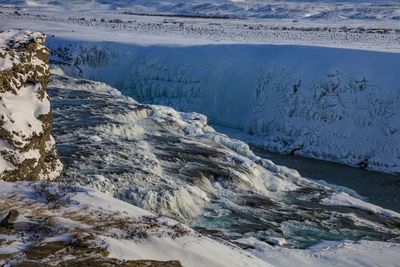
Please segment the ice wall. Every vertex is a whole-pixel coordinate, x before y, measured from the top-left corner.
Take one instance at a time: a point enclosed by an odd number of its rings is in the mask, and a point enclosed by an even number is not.
[[[263,147],[275,151],[334,161],[374,170],[396,173],[400,172],[400,103],[400,54],[333,48],[278,45],[213,45],[191,46],[141,46],[128,44],[71,42],[54,38],[49,44],[53,49],[53,59],[66,65],[65,69],[77,76],[103,81],[115,86],[125,94],[144,102],[171,106],[182,111],[195,111],[207,115],[212,123],[242,130],[250,134],[260,136],[254,142]]]

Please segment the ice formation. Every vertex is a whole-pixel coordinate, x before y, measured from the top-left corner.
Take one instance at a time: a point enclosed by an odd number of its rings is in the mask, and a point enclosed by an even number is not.
[[[141,102],[170,106],[182,111],[194,111],[207,115],[211,123],[242,130],[244,140],[260,147],[279,152],[332,161],[383,172],[400,173],[400,142],[399,83],[400,54],[333,48],[274,45],[212,45],[190,46],[166,46],[160,45],[146,46],[109,42],[71,42],[67,40],[52,38],[49,45],[53,48],[52,59],[63,63],[63,68],[71,75],[95,79],[112,85]]]

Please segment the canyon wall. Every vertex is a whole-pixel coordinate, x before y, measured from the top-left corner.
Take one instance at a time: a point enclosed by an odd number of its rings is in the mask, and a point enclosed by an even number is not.
[[[0,33],[0,164],[0,179],[8,181],[27,180],[54,180],[62,174],[62,166],[57,153],[54,140],[51,135],[52,123],[50,103],[46,88],[50,76],[48,63],[49,52],[45,45],[45,34],[26,31],[9,30]]]

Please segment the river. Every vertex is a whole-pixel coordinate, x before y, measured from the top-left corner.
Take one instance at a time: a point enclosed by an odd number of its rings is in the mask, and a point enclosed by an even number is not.
[[[272,160],[275,164],[286,166],[290,168],[295,169],[304,177],[319,180],[323,180],[329,183],[347,187],[355,191],[360,195],[367,198],[367,201],[385,208],[400,212],[400,176],[392,175],[384,173],[368,171],[363,169],[348,166],[336,163],[313,159],[306,158],[290,155],[285,155],[258,149],[253,147],[253,151],[259,156],[263,158]]]

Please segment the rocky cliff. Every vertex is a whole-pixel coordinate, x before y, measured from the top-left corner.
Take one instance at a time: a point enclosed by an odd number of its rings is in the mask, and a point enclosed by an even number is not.
[[[54,180],[62,174],[62,165],[57,154],[54,140],[51,134],[52,125],[50,104],[46,89],[49,77],[48,60],[49,53],[45,45],[45,34],[26,31],[9,30],[0,33],[0,178],[7,181],[26,180]]]

